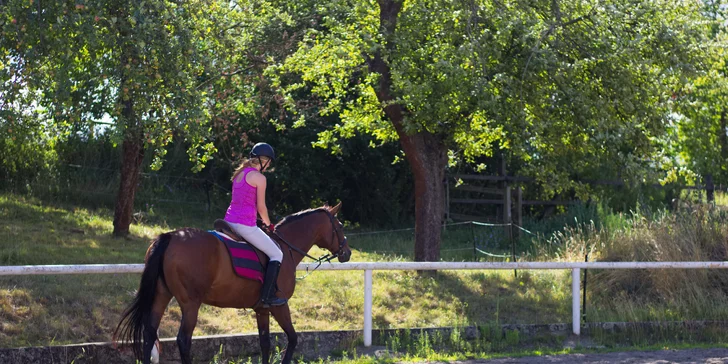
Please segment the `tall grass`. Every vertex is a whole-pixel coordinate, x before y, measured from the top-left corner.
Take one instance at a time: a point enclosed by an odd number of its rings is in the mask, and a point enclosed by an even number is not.
[[[584,261],[588,254],[589,261],[606,261],[617,262],[628,261],[659,262],[682,261],[728,261],[728,211],[718,206],[696,204],[676,211],[639,211],[612,216],[611,227],[599,226],[592,221],[563,229],[541,242],[532,258],[563,261]],[[611,321],[616,319],[630,321],[704,319],[728,320],[728,271],[713,269],[654,269],[646,270],[626,269],[622,270],[590,270],[588,293],[595,308],[587,312],[593,321]]]

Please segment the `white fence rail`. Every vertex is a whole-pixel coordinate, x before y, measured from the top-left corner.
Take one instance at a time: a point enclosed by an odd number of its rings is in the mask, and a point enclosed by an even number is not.
[[[365,286],[364,301],[364,324],[363,333],[365,346],[371,346],[372,340],[372,283],[374,270],[497,270],[530,269],[538,270],[549,269],[570,269],[572,273],[572,330],[575,335],[580,335],[580,269],[728,269],[728,262],[514,262],[508,263],[486,262],[352,262],[341,264],[322,264],[318,270],[363,270]],[[47,265],[25,266],[0,266],[0,276],[12,275],[79,274],[142,273],[144,264],[90,264],[88,265]],[[309,263],[302,263],[296,269],[302,271],[314,269],[317,264]]]

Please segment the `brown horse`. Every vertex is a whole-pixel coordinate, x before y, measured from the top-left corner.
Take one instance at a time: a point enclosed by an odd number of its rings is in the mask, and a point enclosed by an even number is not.
[[[187,228],[162,234],[152,243],[147,252],[139,289],[133,301],[124,313],[113,336],[131,344],[134,354],[144,364],[150,363],[151,351],[158,338],[157,331],[164,312],[172,297],[176,298],[182,312],[181,323],[177,337],[182,363],[191,364],[191,337],[197,321],[198,310],[203,303],[219,307],[253,308],[256,314],[261,350],[262,362],[268,364],[270,351],[269,314],[273,316],[287,336],[288,343],[282,363],[290,363],[297,341],[297,337],[292,323],[288,304],[282,306],[263,308],[259,305],[261,282],[238,277],[233,270],[229,253],[223,243],[210,232]],[[304,211],[286,217],[274,229],[285,243],[281,245],[284,255],[277,283],[279,297],[289,299],[294,292],[296,267],[313,245],[329,250],[341,262],[349,261],[351,253],[340,223],[336,216],[340,209],[341,203],[333,207],[326,206]]]

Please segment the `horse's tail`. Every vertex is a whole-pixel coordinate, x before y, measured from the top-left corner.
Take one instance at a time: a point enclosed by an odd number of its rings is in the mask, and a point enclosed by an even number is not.
[[[165,233],[158,236],[157,240],[152,245],[142,275],[139,288],[134,299],[124,312],[120,321],[114,333],[113,339],[115,343],[118,340],[131,343],[135,357],[141,360],[142,356],[143,332],[145,326],[149,324],[151,310],[156,293],[157,281],[159,278],[163,278],[163,257],[172,236],[170,233]]]

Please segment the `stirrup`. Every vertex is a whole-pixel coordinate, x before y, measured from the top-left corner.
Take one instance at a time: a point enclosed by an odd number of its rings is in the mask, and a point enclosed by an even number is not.
[[[278,298],[277,296],[273,296],[272,298],[265,300],[261,300],[261,302],[264,308],[281,306],[286,304],[287,300],[286,299]]]

